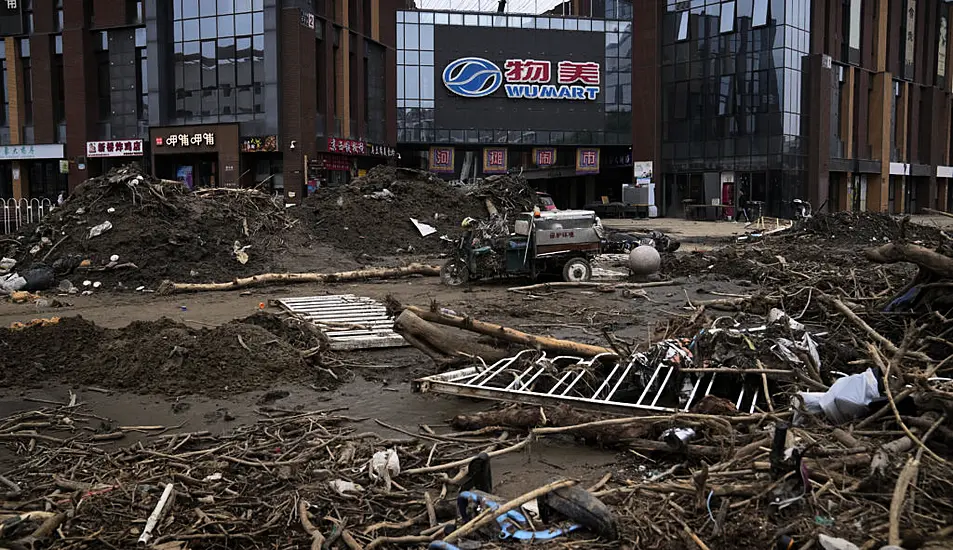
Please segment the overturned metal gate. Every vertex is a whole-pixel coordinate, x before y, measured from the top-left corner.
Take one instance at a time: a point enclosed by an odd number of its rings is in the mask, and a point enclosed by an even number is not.
[[[538,405],[552,405],[565,404],[597,411],[628,414],[638,411],[673,412],[688,411],[708,395],[727,399],[738,411],[752,413],[762,398],[760,383],[739,374],[679,372],[677,361],[648,363],[646,354],[636,354],[624,361],[619,361],[616,355],[604,354],[588,359],[566,356],[548,357],[535,351],[527,350],[488,366],[477,366],[426,377],[415,381],[413,390]],[[674,355],[669,351],[667,358],[671,359]]]
[[[348,350],[407,346],[406,341],[398,334],[393,331],[394,320],[388,313],[384,305],[370,298],[348,294],[289,298],[278,300],[279,304],[285,309],[303,319],[312,322],[327,336],[332,350]]]

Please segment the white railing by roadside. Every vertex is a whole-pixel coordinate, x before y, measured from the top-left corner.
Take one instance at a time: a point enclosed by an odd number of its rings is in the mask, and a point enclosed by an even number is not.
[[[42,199],[6,199],[0,198],[0,233],[5,234],[11,234],[17,232],[23,226],[38,222],[52,211],[53,207],[52,201],[46,198]]]

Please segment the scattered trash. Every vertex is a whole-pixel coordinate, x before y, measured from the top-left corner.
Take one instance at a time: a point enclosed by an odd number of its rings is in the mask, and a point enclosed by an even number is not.
[[[823,550],[860,550],[858,546],[844,539],[831,537],[824,534],[818,534],[818,543]]]
[[[21,290],[27,286],[27,280],[16,273],[11,273],[6,275],[0,276],[0,291],[8,293]]]
[[[113,262],[118,262],[119,258],[120,258],[119,256],[114,254],[115,255],[110,256],[110,261]]]
[[[328,483],[332,490],[333,490],[340,495],[346,496],[350,494],[360,493],[364,491],[364,487],[349,481],[337,479],[331,481]]]
[[[3,257],[0,261],[0,275],[4,275],[12,271],[16,264],[17,263],[15,259]]]
[[[93,238],[99,236],[113,227],[112,222],[106,221],[102,223],[91,228],[89,232],[88,238]]]
[[[425,223],[420,222],[414,218],[410,218],[410,220],[415,226],[422,237],[425,237],[432,234],[436,233],[437,229],[430,225]]]
[[[244,264],[248,263],[249,257],[246,251],[251,245],[242,246],[238,240],[233,243],[233,252],[235,256],[239,263]]]

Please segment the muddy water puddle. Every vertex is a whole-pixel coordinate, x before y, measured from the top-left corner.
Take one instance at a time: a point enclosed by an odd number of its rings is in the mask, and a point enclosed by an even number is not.
[[[212,399],[196,396],[175,397],[118,393],[107,394],[85,388],[72,388],[81,407],[73,418],[76,429],[100,433],[112,432],[123,427],[144,427],[163,426],[164,430],[131,431],[121,440],[101,443],[103,448],[118,448],[139,443],[147,444],[153,435],[206,431],[218,434],[259,419],[258,407],[263,406],[306,412],[333,409],[343,409],[336,413],[361,420],[355,424],[359,431],[373,431],[385,437],[407,437],[376,423],[375,419],[413,433],[426,424],[439,433],[449,432],[446,422],[456,414],[479,412],[492,406],[491,402],[412,393],[409,382],[387,385],[358,378],[331,392],[319,392],[302,386],[280,385],[269,390],[239,394],[227,399]],[[606,472],[615,470],[616,453],[578,445],[571,440],[554,438],[533,443],[525,452],[493,458],[492,467],[496,491],[503,496],[515,496],[559,477],[573,477],[589,483],[596,481]],[[53,406],[51,402],[65,404],[69,402],[71,388],[67,386],[51,386],[43,389],[0,391],[0,417]],[[0,446],[0,473],[16,468],[23,460],[9,446]],[[441,463],[440,443],[436,442],[433,463]],[[69,432],[48,432],[58,437],[69,437]]]

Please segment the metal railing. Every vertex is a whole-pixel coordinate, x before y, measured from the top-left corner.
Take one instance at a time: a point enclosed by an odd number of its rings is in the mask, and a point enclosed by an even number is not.
[[[4,235],[18,232],[22,226],[38,222],[52,211],[53,205],[49,199],[4,199],[0,198],[0,229]]]

